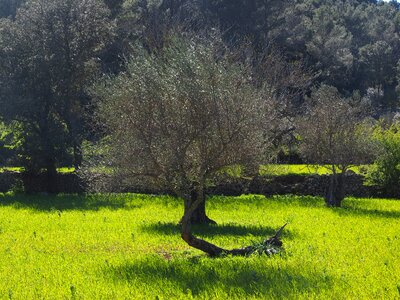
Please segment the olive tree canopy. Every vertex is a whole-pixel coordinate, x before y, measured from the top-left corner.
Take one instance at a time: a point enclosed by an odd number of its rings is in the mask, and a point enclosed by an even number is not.
[[[110,151],[106,161],[113,173],[113,177],[120,181],[153,184],[167,188],[184,200],[184,215],[181,220],[182,228],[182,238],[190,245],[206,252],[211,255],[217,255],[226,251],[191,235],[190,226],[194,212],[205,202],[204,192],[207,180],[223,167],[235,164],[246,165],[260,162],[265,148],[265,130],[270,100],[262,85],[255,86],[251,65],[244,54],[227,49],[219,38],[208,39],[173,37],[169,45],[158,53],[152,54],[143,51],[129,60],[126,72],[115,77],[106,79],[96,87],[95,93],[99,99],[99,113],[102,123],[110,137]]]
[[[352,166],[370,162],[374,153],[372,144],[367,131],[368,127],[365,121],[365,107],[362,103],[343,98],[340,94],[337,89],[331,86],[323,85],[318,89],[314,90],[308,102],[307,109],[304,115],[300,117],[297,123],[297,129],[301,139],[300,151],[309,163],[316,163],[325,167],[329,168],[332,173],[329,186],[326,193],[326,202],[328,206],[340,206],[344,196],[344,176],[347,170]]]

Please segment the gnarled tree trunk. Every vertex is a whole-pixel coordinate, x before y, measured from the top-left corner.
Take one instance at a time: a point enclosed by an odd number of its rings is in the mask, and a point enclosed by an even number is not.
[[[193,189],[190,195],[191,196],[186,199],[184,199],[184,215],[188,209],[199,199],[199,203],[195,210],[193,211],[190,219],[190,223],[193,224],[217,224],[214,220],[210,219],[206,214],[206,198],[204,188],[200,188],[202,189]],[[183,219],[183,216],[182,219],[180,223],[182,223]]]
[[[251,246],[229,250],[221,248],[215,245],[193,235],[191,231],[191,225],[192,215],[196,210],[205,200],[202,196],[193,201],[192,195],[182,195],[182,196],[186,203],[191,203],[191,205],[185,206],[185,211],[181,221],[182,228],[181,231],[181,238],[189,245],[208,254],[209,256],[213,257],[222,255],[247,256],[257,251],[260,248],[256,246]],[[267,239],[262,242],[263,248],[263,252],[269,255],[279,252],[278,248],[282,247],[282,243],[280,239],[280,236],[286,224],[277,231],[275,235]],[[201,186],[197,191],[197,195],[204,195],[204,190]]]
[[[334,173],[330,176],[329,180],[329,184],[325,197],[326,205],[330,207],[341,207],[341,204],[344,198],[345,193],[344,188],[344,172],[338,173]]]

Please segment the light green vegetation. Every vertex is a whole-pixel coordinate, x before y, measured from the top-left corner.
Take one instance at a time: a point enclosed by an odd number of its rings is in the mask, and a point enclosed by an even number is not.
[[[293,174],[294,175],[308,175],[312,174],[323,175],[331,174],[332,173],[330,165],[324,166],[301,164],[272,164],[268,165],[264,165],[260,167],[260,174],[263,175],[277,176]],[[367,165],[360,166],[353,166],[348,169],[352,171],[357,174],[365,174],[370,166]]]
[[[24,171],[24,168],[20,167],[0,167],[0,173],[6,171],[17,172],[19,173]],[[75,171],[75,168],[71,167],[60,167],[62,168],[57,168],[57,172],[60,173],[71,173]]]
[[[265,176],[272,176],[295,175],[309,175],[313,174],[322,175],[330,174],[331,172],[329,166],[324,167],[324,166],[301,164],[271,164],[267,165],[262,165],[260,168],[260,175]],[[239,177],[243,174],[240,166],[231,166],[223,169],[223,173],[233,177]],[[362,166],[354,166],[349,169],[353,171],[357,174],[365,174],[370,166],[364,165]],[[18,167],[4,167],[0,169],[0,173],[6,170],[11,171],[18,172],[22,172],[24,168]],[[56,170],[60,173],[71,173],[76,170],[72,167],[63,167]],[[97,168],[96,171],[99,172],[107,172],[106,168]]]
[[[21,167],[0,167],[0,173],[4,172],[5,171],[18,172],[18,173],[23,171],[23,168]]]
[[[230,257],[211,259],[200,252],[187,246],[181,239],[176,225],[182,213],[182,203],[175,198],[138,195],[124,195],[83,197],[75,196],[24,196],[2,195],[0,201],[0,299],[189,299],[193,297],[202,299],[310,299],[394,299],[400,296],[400,200],[346,199],[342,209],[328,209],[321,198],[284,196],[266,198],[262,196],[214,197],[208,202],[209,215],[221,225],[195,228],[195,233],[225,248],[242,246],[269,236],[286,221],[290,222],[283,235],[285,252],[275,256]]]
[[[57,168],[57,172],[60,173],[72,173],[76,170],[75,169],[74,167],[64,167],[60,168]]]
[[[307,164],[269,164],[260,166],[259,174],[263,176],[273,176],[296,175],[326,175],[332,173],[330,166],[322,166]],[[232,177],[238,177],[242,176],[242,168],[237,165],[233,166],[230,166],[223,169],[222,172]],[[348,169],[352,171],[357,174],[365,174],[371,166],[365,165],[359,166],[353,166]]]

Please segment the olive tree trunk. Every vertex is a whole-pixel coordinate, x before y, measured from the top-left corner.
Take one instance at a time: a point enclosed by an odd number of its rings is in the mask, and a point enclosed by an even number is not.
[[[260,245],[256,246],[251,246],[229,250],[217,246],[193,235],[191,231],[192,218],[193,214],[198,208],[199,206],[204,204],[205,200],[204,196],[197,197],[193,202],[193,192],[191,195],[187,194],[182,196],[185,202],[185,210],[181,222],[181,237],[188,245],[204,252],[213,257],[223,255],[246,256],[260,250]],[[279,252],[278,248],[282,247],[282,243],[280,239],[280,236],[286,224],[277,231],[275,235],[265,240],[261,243],[263,252],[269,255]],[[204,187],[198,187],[196,195],[204,195]]]
[[[199,202],[197,206],[194,210],[191,215],[190,222],[192,224],[217,224],[214,220],[210,219],[206,214],[206,197],[204,188],[199,188],[201,189],[195,189],[190,193],[190,197],[187,197],[187,199],[184,199],[184,216],[188,210],[192,207],[196,200],[200,200],[197,202]],[[183,216],[182,219],[180,223],[182,223],[183,219]]]
[[[338,173],[334,172],[330,177],[329,180],[329,184],[325,197],[326,205],[329,207],[341,207],[342,202],[344,198],[345,193],[344,188],[344,172]]]

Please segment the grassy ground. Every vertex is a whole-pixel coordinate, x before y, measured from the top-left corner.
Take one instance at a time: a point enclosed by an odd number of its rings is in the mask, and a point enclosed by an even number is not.
[[[269,164],[260,166],[259,174],[263,176],[273,176],[296,175],[326,175],[332,173],[330,166],[324,166],[301,164]],[[237,165],[223,168],[222,172],[232,177],[242,177],[242,168]],[[357,174],[366,174],[370,165],[362,165],[360,166],[354,166],[349,169],[350,170]]]
[[[0,167],[0,173],[5,172],[3,171],[19,172],[17,173],[25,171],[24,170],[24,168],[20,167]],[[72,167],[64,167],[60,168],[57,168],[57,172],[60,173],[71,173],[75,171],[76,170]]]
[[[260,174],[262,175],[277,176],[293,174],[296,175],[308,175],[313,174],[324,175],[331,174],[332,172],[329,166],[324,166],[301,164],[292,165],[288,164],[272,164],[268,165],[264,165],[260,167]],[[358,174],[363,174],[367,172],[368,166],[364,165],[362,166],[354,166],[349,169]]]
[[[23,170],[23,168],[21,167],[0,167],[0,173],[1,173],[5,171],[18,172],[22,172]]]
[[[77,196],[24,196],[0,195],[0,299],[188,299],[192,298],[215,299],[376,299],[395,299],[400,297],[400,200],[346,199],[342,209],[327,209],[320,198],[281,196],[267,199],[261,196],[215,197],[208,202],[209,215],[218,222],[220,226],[196,227],[197,234],[224,247],[236,247],[260,240],[270,235],[286,221],[290,222],[283,236],[286,252],[273,257],[257,256],[246,258],[231,257],[211,259],[184,244],[175,225],[181,216],[182,204],[174,198],[136,195],[94,196],[85,198]]]

